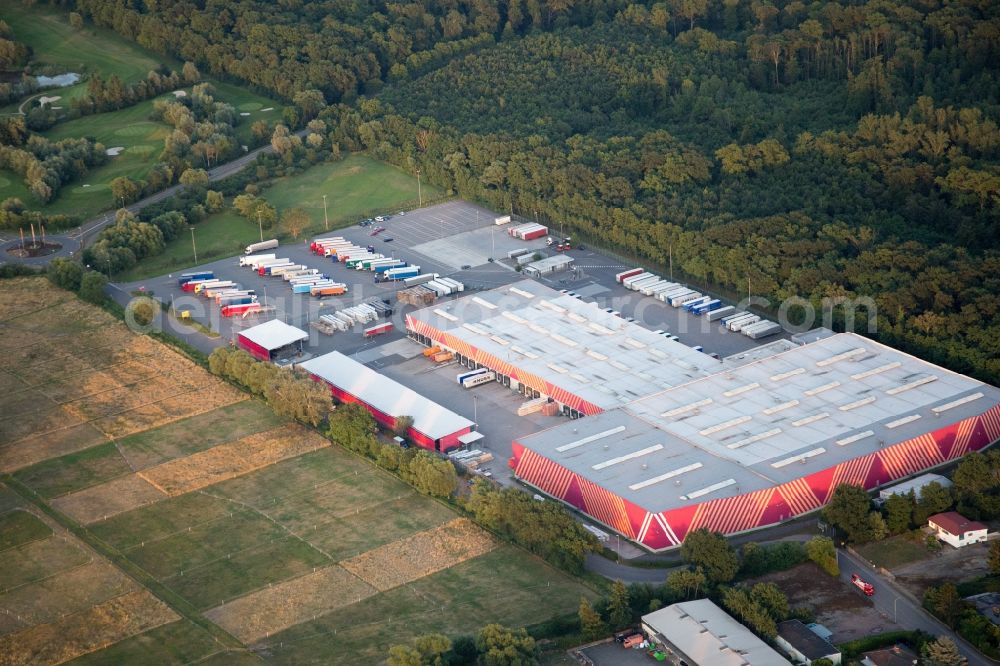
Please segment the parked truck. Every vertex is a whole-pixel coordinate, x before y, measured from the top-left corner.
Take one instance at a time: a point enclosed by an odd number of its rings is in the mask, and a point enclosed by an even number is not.
[[[393,324],[390,322],[383,322],[364,329],[363,334],[364,337],[368,338],[387,333],[393,330]]]
[[[437,278],[439,274],[433,273],[431,274],[424,274],[411,277],[404,279],[403,283],[406,288],[421,285]]]
[[[851,579],[852,584],[860,590],[867,596],[872,597],[875,593],[874,586],[863,579],[857,574],[852,574]]]
[[[294,265],[290,260],[285,260],[287,261],[271,264],[266,264],[260,267],[258,270],[259,275],[264,276],[269,276],[274,274],[275,269],[279,271],[283,268]]]
[[[279,245],[279,241],[275,239],[268,240],[255,243],[246,246],[244,254],[249,255],[265,250],[277,248]]]
[[[616,274],[615,279],[620,285],[624,279],[643,273],[645,270],[641,268],[633,268]]]
[[[483,373],[478,374],[465,378],[460,384],[465,388],[471,388],[495,381],[497,375],[492,371],[488,371]]]
[[[727,325],[728,330],[735,332],[741,331],[742,329],[760,321],[760,317],[752,314],[747,314],[746,316],[730,321]]]
[[[409,266],[405,267],[391,269],[381,274],[381,279],[376,275],[376,281],[394,281],[401,280],[418,275],[420,272],[420,266]]]
[[[407,262],[400,260],[394,260],[387,263],[376,265],[373,270],[374,273],[379,274],[384,273],[389,270],[397,268],[403,268],[407,266]]]
[[[643,272],[638,274],[633,275],[626,278],[622,281],[622,285],[631,290],[631,285],[637,281],[644,280],[649,278],[654,277],[654,274],[647,272]]]
[[[464,371],[456,375],[456,381],[460,386],[466,378],[472,377],[476,375],[485,373],[490,370],[487,368],[479,368],[479,369]],[[425,349],[425,355],[428,355]]]
[[[740,331],[752,339],[759,339],[780,333],[782,329],[780,325],[774,322],[768,321],[763,321]]]
[[[678,294],[672,297],[669,302],[672,307],[678,308],[691,301],[696,299],[703,298],[701,293],[691,290],[690,290],[685,293]]]
[[[231,317],[256,313],[262,311],[262,306],[258,303],[253,302],[253,303],[240,304],[236,305],[228,305],[221,308],[221,314],[225,317]]]
[[[441,277],[437,277],[437,281],[451,287],[452,293],[455,293],[464,291],[464,284],[458,281],[451,278]]]
[[[256,261],[261,261],[269,259],[273,259],[277,256],[273,253],[267,253],[265,254],[257,254],[240,257],[239,264],[240,267],[244,267],[251,266]]]

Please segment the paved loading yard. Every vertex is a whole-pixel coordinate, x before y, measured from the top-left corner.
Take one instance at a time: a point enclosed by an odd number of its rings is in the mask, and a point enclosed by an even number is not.
[[[496,461],[489,465],[499,481],[510,482],[508,466],[511,438],[558,424],[562,417],[517,417],[514,413],[523,398],[494,384],[468,391],[455,384],[456,364],[435,371],[419,354],[420,346],[405,340],[404,321],[412,306],[398,308],[392,318],[396,331],[369,340],[362,337],[361,328],[327,337],[308,327],[308,322],[328,312],[373,298],[394,300],[399,283],[375,284],[370,272],[352,270],[308,252],[309,239],[280,247],[275,254],[323,271],[335,279],[348,284],[348,295],[319,300],[306,295],[293,295],[283,279],[259,276],[250,269],[239,267],[238,256],[190,268],[213,270],[218,278],[230,279],[257,291],[258,297],[275,308],[264,317],[223,318],[214,304],[179,290],[176,274],[119,286],[119,299],[128,300],[128,292],[142,287],[167,301],[173,298],[178,309],[191,309],[193,317],[221,334],[213,340],[176,323],[170,327],[204,352],[235,339],[237,332],[274,316],[311,333],[305,346],[308,355],[318,355],[335,350],[348,354],[471,419],[478,420]],[[373,245],[378,252],[405,260],[427,272],[436,272],[466,283],[466,294],[478,288],[489,289],[524,278],[503,262],[488,262],[490,255],[505,259],[508,249],[527,247],[544,252],[544,239],[526,242],[510,238],[505,227],[493,224],[496,213],[458,200],[395,216],[381,225],[387,229],[372,238],[369,227],[348,227],[324,235],[345,237],[359,245]],[[664,329],[679,336],[681,342],[725,356],[742,352],[762,344],[648,297],[644,297],[615,283],[614,275],[627,267],[591,249],[571,251],[577,270],[558,273],[539,279],[553,288],[571,290],[588,300],[616,310],[651,329]]]

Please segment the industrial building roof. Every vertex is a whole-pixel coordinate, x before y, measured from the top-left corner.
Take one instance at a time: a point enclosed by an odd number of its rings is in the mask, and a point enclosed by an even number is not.
[[[562,254],[558,254],[527,264],[524,268],[525,271],[534,271],[542,274],[563,269],[572,264],[574,260],[572,256]]]
[[[826,639],[818,635],[798,619],[794,619],[781,622],[777,625],[778,635],[809,660],[819,659],[839,654],[839,650]]]
[[[383,413],[393,417],[408,415],[414,419],[414,428],[432,439],[439,439],[475,425],[467,419],[422,396],[414,391],[338,352],[334,351],[299,364],[302,369],[352,395]]]
[[[721,363],[700,352],[605,311],[595,304],[582,301],[530,280],[517,283],[416,311],[411,316],[513,365],[517,366],[603,409],[610,409],[658,391],[703,377],[721,368]]]
[[[947,478],[938,474],[931,473],[927,473],[881,490],[879,495],[883,500],[893,495],[905,495],[913,491],[915,496],[919,498],[920,492],[923,488],[931,483],[939,483],[942,487],[947,488],[952,486],[952,482]]]
[[[693,666],[788,666],[789,662],[745,627],[707,598],[693,601],[677,603],[643,616],[642,620],[645,625],[682,652]]]
[[[264,348],[271,351],[308,338],[310,334],[278,319],[273,319],[263,323],[240,331],[239,335]]]
[[[842,333],[639,399],[622,408],[568,423],[518,439],[523,445],[649,511],[660,511],[742,494],[788,482],[982,413],[1000,403],[999,389],[925,362],[855,334]]]

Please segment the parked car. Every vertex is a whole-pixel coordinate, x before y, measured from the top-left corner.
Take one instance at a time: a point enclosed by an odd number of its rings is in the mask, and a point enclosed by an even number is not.
[[[461,270],[467,270],[472,268],[472,266],[467,264],[461,266]]]
[[[384,237],[383,240],[385,242],[391,242],[394,240],[393,237]]]
[[[380,233],[385,230],[385,228],[380,226],[376,226],[370,233],[371,236],[374,236]]]
[[[396,214],[399,216],[403,216],[405,215],[405,211],[400,211]]]
[[[381,223],[386,221],[386,218],[383,216],[377,216],[374,218],[375,222]]]

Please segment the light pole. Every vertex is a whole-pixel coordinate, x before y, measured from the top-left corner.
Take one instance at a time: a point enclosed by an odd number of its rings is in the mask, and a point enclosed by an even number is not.
[[[260,239],[261,243],[263,241],[262,224],[262,216],[261,209],[258,205],[257,214],[259,226]]]
[[[327,195],[325,194],[321,197],[323,198],[324,214],[325,227],[328,232],[329,226],[327,210]]]
[[[419,168],[416,171],[418,182],[418,207],[422,207],[422,201],[421,178],[421,172]]]
[[[478,424],[478,420],[477,416],[478,412],[477,408],[478,406],[478,396],[477,394],[473,394],[474,410],[474,422]]]
[[[194,263],[197,264],[197,255],[195,242],[194,227],[190,227],[190,228],[194,258]]]

